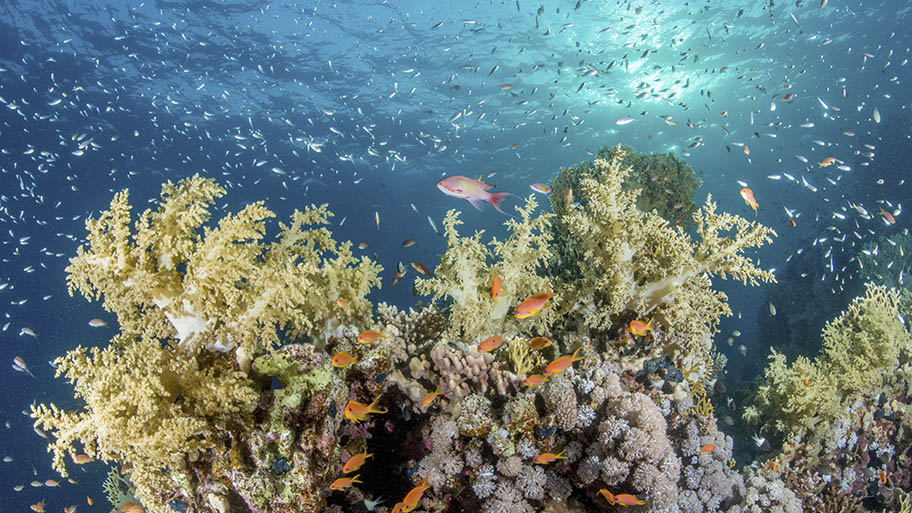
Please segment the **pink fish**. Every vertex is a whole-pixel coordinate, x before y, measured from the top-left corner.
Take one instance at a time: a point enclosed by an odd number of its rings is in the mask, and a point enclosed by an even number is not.
[[[16,355],[13,360],[12,368],[17,371],[25,373],[34,378],[35,377],[29,369],[25,361],[20,357]]]
[[[446,195],[467,200],[476,208],[481,210],[481,204],[486,201],[490,203],[498,212],[505,213],[500,207],[503,197],[515,195],[505,192],[487,192],[494,186],[491,184],[462,176],[454,175],[445,178],[437,183],[437,187]]]

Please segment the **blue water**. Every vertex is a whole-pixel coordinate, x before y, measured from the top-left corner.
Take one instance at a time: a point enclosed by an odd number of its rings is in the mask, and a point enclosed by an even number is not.
[[[704,182],[694,199],[700,205],[710,192],[722,210],[755,217],[738,195],[740,179],[752,188],[760,205],[758,220],[780,232],[776,243],[752,253],[766,268],[785,269],[788,256],[826,236],[838,270],[858,251],[833,242],[829,225],[870,238],[908,228],[905,214],[889,227],[876,215],[881,205],[894,210],[909,195],[905,169],[910,161],[909,8],[906,2],[832,2],[821,10],[816,2],[460,2],[458,10],[443,2],[323,2],[255,4],[247,1],[50,2],[6,0],[0,6],[0,175],[2,239],[0,318],[0,361],[20,356],[32,367],[36,380],[7,367],[0,379],[6,398],[0,405],[1,452],[15,461],[0,464],[0,490],[5,510],[19,511],[45,497],[49,512],[93,498],[98,512],[107,509],[98,485],[105,470],[93,464],[74,472],[81,485],[54,489],[29,487],[30,480],[55,478],[44,444],[21,411],[34,401],[74,406],[71,388],[45,363],[77,345],[101,345],[112,332],[88,327],[90,317],[106,318],[99,304],[66,294],[64,267],[84,236],[83,220],[105,208],[114,192],[129,187],[135,213],[157,196],[161,182],[200,173],[227,186],[226,208],[231,211],[261,198],[282,218],[310,203],[330,203],[336,238],[364,242],[384,267],[384,287],[370,298],[410,306],[413,271],[395,287],[389,284],[397,262],[419,261],[432,268],[445,245],[425,218],[430,215],[440,229],[447,209],[461,209],[464,234],[481,228],[502,237],[504,216],[486,205],[481,211],[438,192],[434,183],[445,175],[487,176],[500,190],[528,196],[530,183],[550,181],[560,167],[588,160],[601,146],[628,143],[641,152],[672,152],[685,158]],[[772,342],[752,335],[767,306],[766,289],[716,280],[715,285],[728,293],[735,316],[723,322],[719,348],[730,356],[729,371],[735,380],[756,375]],[[802,264],[820,270],[816,279],[836,280],[823,260]],[[852,170],[816,165],[830,155]],[[833,314],[847,304],[835,284]],[[744,333],[732,347],[721,342],[734,329]],[[874,217],[863,220],[848,203],[863,205]],[[790,228],[784,206],[795,212],[797,228]],[[415,248],[400,247],[407,237],[417,240]],[[27,326],[38,336],[18,335]]]

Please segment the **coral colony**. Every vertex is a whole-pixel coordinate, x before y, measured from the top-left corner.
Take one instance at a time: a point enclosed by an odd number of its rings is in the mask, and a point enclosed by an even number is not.
[[[733,460],[733,439],[719,430],[710,398],[725,366],[711,339],[722,316],[730,314],[726,296],[712,288],[711,279],[733,277],[749,285],[775,280],[743,253],[771,241],[775,233],[760,224],[717,211],[710,197],[699,210],[690,200],[697,183],[691,170],[667,156],[641,156],[621,147],[603,150],[594,162],[563,170],[552,183],[550,212],[542,212],[531,195],[506,223],[508,237],[489,241],[480,230],[463,236],[458,212],[450,211],[444,223],[447,249],[429,277],[417,279],[417,291],[433,300],[405,311],[364,298],[379,282],[381,266],[333,239],[326,205],[295,212],[273,240],[266,240],[266,221],[275,215],[259,202],[210,224],[210,208],[226,192],[213,181],[195,176],[163,187],[159,207],[132,219],[127,191],[116,194],[107,213],[86,223],[88,241],[68,266],[68,287],[116,314],[121,330],[104,348],[74,349],[55,362],[85,405],[74,412],[43,404],[32,409],[37,425],[51,432],[55,468],[65,476],[71,463],[117,462],[105,487],[115,508],[141,507],[152,512],[482,511],[496,513],[546,511],[759,512],[840,511],[863,499],[895,506],[905,500],[895,490],[909,486],[910,464],[898,439],[907,431],[910,337],[899,314],[903,304],[897,292],[873,286],[823,331],[824,349],[818,360],[799,359],[790,366],[776,352],[746,416],[767,456],[745,467]],[[683,188],[671,204],[637,208],[640,188]]]

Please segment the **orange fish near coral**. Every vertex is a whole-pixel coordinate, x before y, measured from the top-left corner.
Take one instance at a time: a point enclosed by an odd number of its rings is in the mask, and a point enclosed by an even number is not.
[[[45,504],[44,500],[42,500],[37,503],[30,506],[31,510],[35,512],[40,513],[44,513],[45,511]]]
[[[346,306],[346,302],[344,298],[340,296],[336,299],[336,303],[339,307],[344,309]]]
[[[491,336],[479,344],[477,348],[478,352],[489,352],[495,350],[502,345],[504,339],[500,336]]]
[[[374,342],[380,338],[384,338],[387,336],[385,334],[369,329],[361,333],[357,338],[357,342],[364,344],[370,343]]]
[[[354,483],[362,483],[358,478],[359,474],[351,478],[339,478],[332,482],[329,487],[332,490],[343,490],[353,486]]]
[[[401,502],[395,504],[392,513],[408,513],[415,509],[418,505],[425,490],[430,488],[426,478],[423,478],[415,487],[408,492]]]
[[[492,271],[492,277],[493,279],[491,288],[490,293],[491,300],[494,301],[498,299],[502,294],[501,280],[500,279],[495,272]]]
[[[366,459],[372,456],[372,454],[368,454],[366,450],[364,452],[351,456],[346,462],[343,466],[342,471],[346,474],[356,471],[365,463]]]
[[[489,202],[498,212],[505,213],[500,206],[503,199],[508,196],[512,196],[512,193],[502,192],[488,192],[494,186],[488,183],[462,176],[454,175],[443,179],[438,182],[437,186],[444,194],[449,196],[467,200],[476,208],[480,210],[482,202]]]
[[[622,506],[642,505],[646,502],[634,496],[629,494],[619,494],[615,495],[606,489],[601,489],[597,492],[601,495],[612,505],[616,504]]]
[[[439,386],[434,392],[430,392],[425,395],[420,402],[420,405],[425,408],[426,408],[433,402],[436,397],[440,395]]]
[[[652,331],[653,329],[651,326],[653,319],[650,319],[646,324],[638,320],[633,320],[629,322],[628,328],[631,334],[638,336],[644,336],[648,331]]]
[[[346,352],[340,351],[332,358],[331,363],[334,367],[345,368],[357,362],[357,358]]]
[[[547,382],[548,378],[544,376],[538,374],[534,374],[527,377],[523,382],[524,386],[531,387],[539,386]]]
[[[522,319],[538,315],[545,306],[547,306],[549,299],[557,295],[549,290],[544,293],[540,293],[529,297],[517,306],[514,312],[514,317],[518,319]]]
[[[534,337],[528,341],[528,346],[530,350],[538,350],[543,349],[551,345],[550,340],[544,337]]]
[[[701,453],[707,453],[712,452],[715,448],[714,444],[708,443],[704,445],[700,448]]]
[[[563,454],[566,450],[562,450],[558,453],[553,453],[547,452],[539,454],[533,461],[534,464],[546,464],[551,463],[559,459],[567,459]]]
[[[72,458],[75,464],[85,464],[90,462],[94,459],[86,454],[75,454]]]
[[[562,356],[554,360],[546,366],[544,373],[548,376],[560,374],[572,365],[573,362],[585,359],[577,356],[582,347],[580,347],[571,355]]]
[[[751,207],[755,212],[755,217],[757,214],[758,206],[759,206],[750,188],[745,187],[740,190],[740,195],[747,205]]]
[[[367,420],[369,414],[383,414],[387,412],[386,410],[381,410],[377,408],[377,403],[381,397],[379,395],[373,402],[368,405],[357,401],[351,400],[347,403],[344,409],[344,417],[354,423]]]

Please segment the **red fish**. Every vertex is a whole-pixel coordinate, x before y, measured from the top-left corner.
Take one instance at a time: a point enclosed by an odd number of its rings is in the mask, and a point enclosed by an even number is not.
[[[467,200],[476,208],[480,210],[482,202],[489,202],[498,212],[505,213],[500,206],[503,199],[508,196],[514,196],[510,193],[504,192],[489,192],[493,185],[479,180],[475,180],[464,176],[455,175],[442,179],[437,183],[437,187],[446,195]]]

